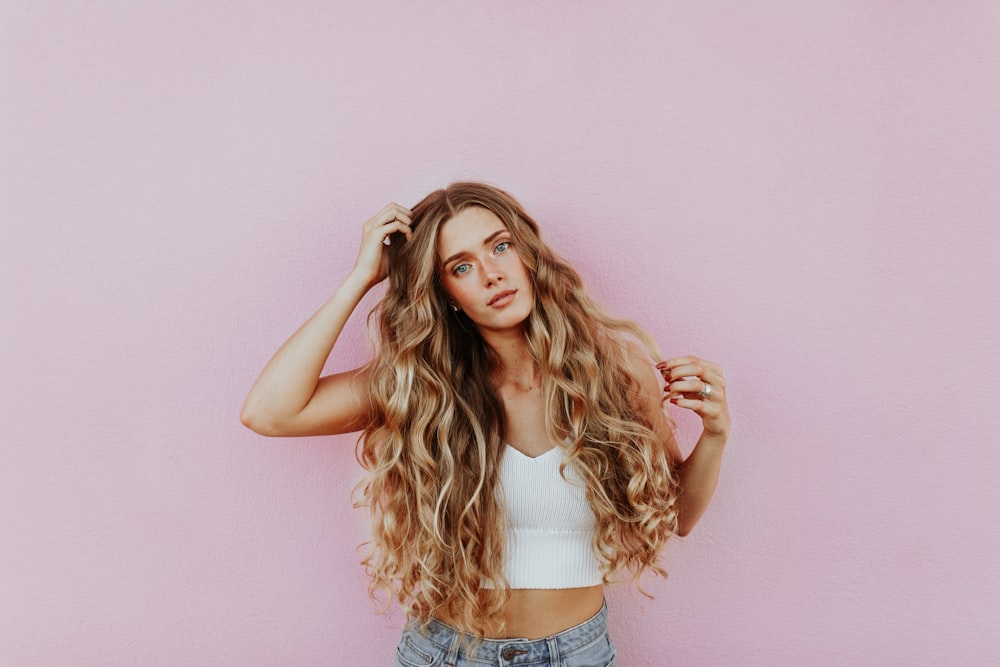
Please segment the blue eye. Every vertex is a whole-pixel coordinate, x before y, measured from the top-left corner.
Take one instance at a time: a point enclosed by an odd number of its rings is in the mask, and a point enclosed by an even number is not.
[[[466,273],[470,270],[471,266],[468,264],[459,264],[453,268],[453,274],[460,275]]]
[[[503,241],[498,243],[494,250],[494,252],[498,254],[506,251],[510,247],[511,243],[510,241]]]

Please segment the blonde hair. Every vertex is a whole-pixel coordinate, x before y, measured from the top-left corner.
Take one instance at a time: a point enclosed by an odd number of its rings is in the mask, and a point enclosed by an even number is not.
[[[462,210],[476,206],[491,210],[506,226],[534,284],[535,305],[525,324],[525,339],[541,375],[548,437],[567,450],[567,462],[579,469],[598,525],[593,548],[605,566],[605,581],[623,570],[637,578],[646,569],[665,575],[656,556],[677,526],[677,485],[663,445],[637,406],[639,382],[633,375],[627,336],[639,339],[653,359],[661,356],[654,341],[636,324],[609,316],[585,294],[580,276],[542,241],[537,224],[513,197],[499,189],[479,183],[457,183],[429,195],[413,208],[413,235],[408,242],[398,235],[390,240],[389,289],[372,315],[377,321],[379,349],[370,366],[371,422],[361,435],[358,456],[368,474],[360,489],[373,517],[373,538],[365,561],[374,597],[380,590],[398,599],[408,614],[422,623],[444,613],[461,630],[482,637],[487,627],[502,627],[501,610],[510,593],[502,571],[506,517],[496,494],[504,430],[503,408],[491,380],[500,363],[464,313],[451,310],[440,280],[437,240],[441,226]]]

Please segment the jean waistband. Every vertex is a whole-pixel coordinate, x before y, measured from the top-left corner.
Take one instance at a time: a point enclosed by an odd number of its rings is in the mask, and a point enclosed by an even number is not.
[[[446,651],[453,652],[469,661],[493,665],[528,665],[565,656],[587,645],[607,633],[607,606],[605,602],[599,611],[591,618],[578,625],[548,637],[534,640],[518,638],[500,639],[477,639],[465,634],[438,620],[432,620],[427,627],[427,638]]]

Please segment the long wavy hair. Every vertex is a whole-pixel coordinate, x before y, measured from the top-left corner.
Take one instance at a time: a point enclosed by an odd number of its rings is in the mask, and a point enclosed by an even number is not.
[[[524,338],[539,370],[549,439],[567,450],[566,463],[578,469],[597,520],[593,548],[605,567],[605,583],[624,570],[637,579],[645,569],[663,575],[657,555],[677,526],[677,484],[669,459],[648,421],[636,407],[639,384],[630,368],[629,338],[642,342],[652,360],[661,356],[653,339],[634,323],[609,316],[585,294],[580,275],[541,240],[538,225],[508,193],[481,183],[457,183],[428,195],[413,208],[412,238],[406,242],[399,233],[389,240],[389,289],[371,315],[377,323],[377,351],[369,370],[372,420],[360,436],[358,457],[368,473],[360,488],[373,517],[373,537],[364,563],[371,578],[372,597],[398,598],[407,614],[423,623],[442,613],[463,631],[483,637],[487,628],[502,627],[501,610],[510,593],[502,571],[506,515],[497,493],[499,465],[503,452],[504,414],[494,381],[500,362],[464,313],[452,311],[441,283],[437,241],[441,225],[469,206],[491,210],[506,226],[534,285],[535,305],[524,325]]]

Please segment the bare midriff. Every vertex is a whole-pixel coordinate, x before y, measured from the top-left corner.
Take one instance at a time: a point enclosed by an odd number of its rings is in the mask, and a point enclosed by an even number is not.
[[[573,627],[588,620],[600,611],[604,598],[602,585],[589,587],[565,589],[513,589],[504,610],[506,624],[504,630],[486,631],[487,638],[503,639],[510,638],[538,639],[553,635]],[[450,625],[454,625],[447,616],[438,616],[439,620]]]

